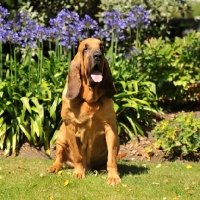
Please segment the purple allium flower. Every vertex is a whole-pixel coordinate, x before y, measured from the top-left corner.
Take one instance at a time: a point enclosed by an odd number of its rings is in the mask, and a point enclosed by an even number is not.
[[[137,20],[133,12],[129,12],[127,15],[126,22],[128,27],[133,28],[135,28],[137,23]]]
[[[143,27],[147,28],[148,27],[150,23],[149,16],[149,12],[142,6],[134,6],[131,10],[127,15],[126,21],[128,26],[132,28],[137,27],[135,26],[139,27]]]
[[[6,43],[6,37],[7,31],[5,29],[1,28],[0,29],[0,41],[4,41],[2,42]]]
[[[0,6],[0,41],[6,42],[7,29],[8,31],[9,29],[8,25],[7,27],[6,25],[6,21],[5,19],[9,14],[8,10],[1,6],[1,3]]]
[[[34,32],[34,35],[35,39],[36,39],[40,42],[47,40],[48,36],[49,38],[48,29],[47,28],[42,26],[38,24],[36,24]]]
[[[9,14],[8,10],[5,8],[1,6],[1,3],[0,5],[0,22],[4,20]]]
[[[77,45],[78,39],[80,36],[80,32],[82,31],[82,27],[80,24],[79,16],[77,13],[69,11],[70,10],[64,9],[57,15],[58,16],[54,19],[50,19],[50,27],[51,25],[50,34],[50,39],[54,40],[58,40],[59,44],[63,46],[66,49],[71,49],[72,47]]]
[[[48,34],[48,33],[45,27],[43,27],[32,20],[28,14],[24,12],[19,12],[21,13],[16,13],[16,14],[13,20],[9,22],[11,27],[11,29],[13,32],[18,34],[18,40],[16,40],[16,43],[22,45],[22,47],[24,47],[28,46],[32,48],[36,48],[37,46],[37,41],[42,42],[43,40],[47,40]]]
[[[124,18],[123,20],[123,16],[121,12],[114,10],[107,12],[103,15],[103,22],[106,24],[108,31],[109,29],[114,30],[120,30],[118,29],[122,30],[126,28],[126,24]]]
[[[121,12],[114,10],[107,12],[103,15],[103,21],[105,24],[105,30],[109,32],[111,36],[113,32],[114,34],[114,39],[118,39],[121,40],[122,38],[122,40],[126,37],[123,35],[123,31],[126,27],[126,24],[124,18],[123,20],[123,16]]]
[[[111,39],[110,35],[107,30],[101,29],[97,30],[96,30],[93,35],[92,37],[96,38],[100,38],[98,39],[103,40],[105,37],[107,41],[110,41]]]
[[[82,20],[81,18],[80,24],[81,22],[81,26],[83,30],[97,30],[98,28],[98,23],[94,20],[88,15],[86,14]]]

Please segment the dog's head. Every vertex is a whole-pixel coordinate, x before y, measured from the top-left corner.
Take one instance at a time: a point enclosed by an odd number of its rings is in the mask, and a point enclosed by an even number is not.
[[[73,99],[77,97],[79,93],[81,85],[81,79],[85,79],[84,81],[90,86],[88,87],[94,88],[97,84],[101,84],[105,92],[105,95],[109,98],[113,97],[113,96],[116,92],[116,90],[113,83],[111,72],[109,67],[108,62],[104,55],[104,49],[103,45],[101,41],[95,38],[89,38],[84,40],[79,44],[78,51],[76,55],[71,63],[68,78],[68,86],[67,93],[66,95],[68,99]]]
[[[82,41],[80,45],[78,50],[82,55],[81,54],[82,58],[81,60],[82,62],[82,73],[83,73],[87,76],[89,84],[92,87],[96,85],[95,83],[101,82],[103,79],[104,58],[104,48],[102,43],[100,40],[92,38],[89,38],[89,39]]]

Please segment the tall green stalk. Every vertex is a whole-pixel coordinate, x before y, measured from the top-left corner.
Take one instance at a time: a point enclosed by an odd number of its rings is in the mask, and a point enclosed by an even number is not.
[[[16,47],[14,44],[14,51],[13,49],[14,55],[14,70],[15,68],[14,73],[14,82],[16,86],[18,81],[17,78],[18,80],[18,75],[17,62],[16,54],[17,50],[16,52]]]
[[[56,40],[55,43],[55,49],[56,55],[58,59],[59,60],[60,60],[60,56],[59,47],[58,40]]]
[[[136,30],[136,46],[139,50],[140,46],[140,29],[139,25],[137,25]]]
[[[133,29],[129,28],[129,32],[130,40],[130,49],[132,46],[132,30]]]
[[[60,61],[61,57],[62,53],[63,53],[63,49],[62,45],[59,45],[59,53],[60,57],[59,58],[59,62],[61,62],[61,59]]]
[[[31,55],[32,53],[31,48],[28,48],[28,73],[29,85],[28,83],[29,87],[28,85],[29,89],[28,91],[30,92],[31,88]]]
[[[43,60],[43,42],[41,42],[41,49],[40,54],[41,60],[39,68],[39,78],[40,76],[39,81],[41,87],[42,81],[42,74]]]
[[[10,43],[9,42],[10,54],[10,81],[12,86],[13,77],[12,72],[12,70],[13,59],[12,56],[12,48]]]
[[[113,57],[114,43],[114,38],[115,34],[114,36],[114,31],[112,31],[112,35],[111,44],[111,59],[113,64]]]
[[[72,49],[68,50],[67,54],[68,52],[68,60],[67,58],[68,62],[68,71],[69,71],[71,60],[71,50]]]
[[[4,80],[3,79],[3,59],[2,61],[3,50],[1,49],[3,49],[2,45],[2,41],[0,41],[0,81]]]
[[[114,57],[113,61],[115,61],[112,63],[115,63],[117,53],[118,45],[118,38],[116,36],[115,44],[114,53]]]

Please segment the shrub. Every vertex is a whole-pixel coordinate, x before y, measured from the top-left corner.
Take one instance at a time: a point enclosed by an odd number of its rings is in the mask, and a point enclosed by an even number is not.
[[[192,101],[199,100],[199,96],[200,70],[200,62],[199,58],[200,54],[199,50],[200,40],[199,33],[192,32],[194,33],[189,34],[183,38],[176,37],[174,42],[164,40],[161,37],[157,39],[153,38],[145,41],[141,48],[141,53],[135,56],[136,61],[134,68],[139,68],[138,74],[147,74],[147,80],[155,83],[156,85],[158,99],[164,101],[172,101],[178,104],[182,104],[188,101]]]
[[[200,147],[200,117],[196,117],[193,112],[189,112],[191,113],[179,113],[174,119],[168,120],[166,119],[157,124],[153,130],[153,134],[156,140],[156,147],[158,148],[162,148],[166,153],[174,155],[184,155],[184,156],[198,151]]]

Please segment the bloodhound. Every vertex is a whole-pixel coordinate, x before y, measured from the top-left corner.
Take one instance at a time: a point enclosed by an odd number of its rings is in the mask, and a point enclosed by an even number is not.
[[[61,116],[63,120],[56,142],[56,159],[52,167],[48,168],[48,172],[56,172],[62,169],[62,163],[65,163],[69,166],[74,167],[73,177],[78,178],[84,178],[86,170],[95,169],[101,169],[107,167],[109,184],[116,184],[121,182],[118,172],[117,165],[117,158],[119,147],[119,140],[117,132],[116,117],[113,106],[112,97],[116,92],[108,62],[104,56],[104,48],[102,43],[100,40],[93,38],[89,38],[82,41],[78,47],[78,51],[71,63],[68,76],[62,95],[62,105]]]

